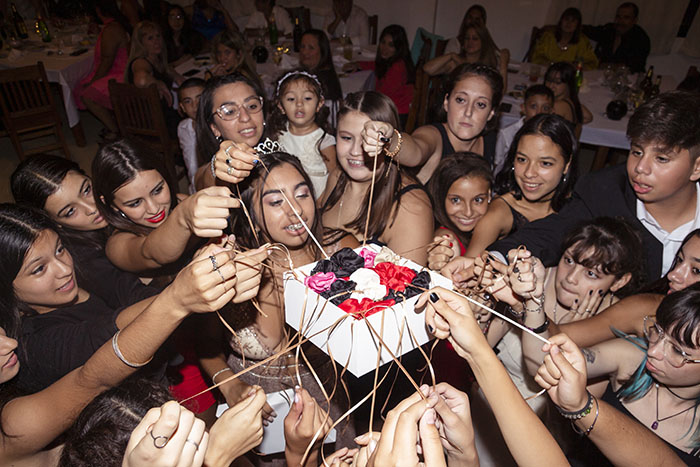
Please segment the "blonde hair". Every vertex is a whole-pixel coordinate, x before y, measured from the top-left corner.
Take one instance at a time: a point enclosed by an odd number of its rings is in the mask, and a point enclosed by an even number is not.
[[[157,32],[161,33],[162,48],[157,63],[151,64],[163,72],[168,69],[167,50],[162,34],[161,28],[155,23],[151,21],[141,21],[134,29],[132,36],[127,68],[125,72],[125,81],[128,81],[129,72],[133,61],[138,58],[146,58],[148,54],[147,50],[143,44],[143,40],[146,34],[153,32]]]

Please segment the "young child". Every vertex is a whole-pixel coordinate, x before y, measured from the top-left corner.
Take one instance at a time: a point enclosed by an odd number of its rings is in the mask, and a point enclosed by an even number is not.
[[[189,184],[189,193],[192,194],[196,191],[194,181],[195,174],[198,168],[196,141],[197,139],[194,127],[194,121],[196,117],[199,100],[204,88],[205,84],[204,80],[197,78],[188,78],[178,89],[178,96],[180,113],[185,117],[178,125],[177,133],[187,172]]]
[[[554,95],[551,89],[542,84],[536,84],[527,88],[521,108],[522,117],[517,121],[510,125],[499,130],[497,137],[494,164],[494,174],[498,174],[503,167],[515,134],[520,130],[524,123],[536,115],[542,113],[552,113],[554,104]]]
[[[504,255],[510,250],[523,244],[547,265],[553,265],[558,259],[557,247],[566,232],[579,222],[599,216],[625,217],[642,231],[643,251],[646,261],[647,278],[653,280],[669,270],[679,246],[689,232],[700,226],[698,178],[700,173],[700,95],[682,91],[675,91],[662,94],[639,107],[631,117],[627,129],[631,144],[631,149],[626,163],[586,175],[577,185],[572,201],[562,210],[539,221],[529,224],[511,236],[496,243],[492,248]]]
[[[375,90],[381,92],[391,98],[397,107],[402,128],[406,122],[414,92],[415,74],[415,68],[413,63],[405,29],[401,26],[394,24],[387,27],[382,31],[376,55],[375,61],[363,61],[346,65],[344,69],[372,69],[375,73]]]
[[[464,255],[472,233],[477,224],[487,213],[491,199],[491,191],[494,180],[490,166],[487,161],[477,154],[468,152],[460,152],[443,157],[426,188],[433,199],[435,223],[438,227],[435,231],[434,244],[429,247],[428,256],[428,265],[430,269],[439,270],[453,257]]]
[[[269,120],[270,129],[273,135],[277,135],[277,140],[284,150],[298,158],[312,181],[315,197],[318,198],[324,191],[329,172],[336,166],[336,139],[325,127],[328,117],[328,108],[324,106],[324,98],[321,85],[316,76],[300,69],[296,69],[285,74],[278,80],[275,95],[275,104]]]

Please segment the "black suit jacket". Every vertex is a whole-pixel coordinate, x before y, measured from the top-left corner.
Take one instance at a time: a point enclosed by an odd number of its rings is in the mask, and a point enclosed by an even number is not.
[[[511,235],[493,244],[489,249],[498,251],[505,256],[509,250],[524,245],[547,266],[556,265],[561,255],[561,245],[567,233],[580,224],[597,217],[622,217],[632,223],[641,234],[646,265],[646,280],[654,280],[660,277],[662,269],[663,246],[643,225],[636,216],[636,195],[629,183],[625,163],[583,176],[577,184],[572,199],[560,212],[552,214],[543,219],[529,223]]]

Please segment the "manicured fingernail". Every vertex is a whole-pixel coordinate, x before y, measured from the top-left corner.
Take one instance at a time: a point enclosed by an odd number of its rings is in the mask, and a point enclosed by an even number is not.
[[[259,164],[259,160],[255,159],[254,158],[253,163],[254,165],[258,165]]]
[[[520,272],[518,266],[516,265],[515,267],[514,265],[513,272],[518,273]]]
[[[451,248],[453,247],[453,243],[451,241],[449,244],[450,249]]]
[[[354,441],[358,443],[364,441],[367,437],[369,435],[365,434],[362,434],[364,435],[360,435],[354,438]]]
[[[431,302],[435,303],[439,300],[439,296],[434,292],[431,292],[429,296]]]
[[[369,442],[368,446],[369,450],[369,453],[372,454],[376,448],[377,444],[377,442],[373,439],[372,438]]]
[[[433,326],[428,324],[427,326],[428,330],[432,333],[434,332],[434,330]]]
[[[599,290],[598,292],[599,296],[603,297],[602,296],[604,295],[603,290]]]
[[[435,423],[435,412],[433,409],[429,409],[425,414],[425,421],[430,425],[434,425]]]
[[[593,290],[589,291],[589,296],[592,296],[593,291],[591,291]]]
[[[575,299],[574,302],[576,304],[580,301],[577,299]]]

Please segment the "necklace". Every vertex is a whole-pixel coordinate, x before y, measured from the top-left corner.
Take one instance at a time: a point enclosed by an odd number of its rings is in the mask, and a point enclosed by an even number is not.
[[[659,393],[659,385],[660,384],[656,383],[656,417],[655,421],[651,424],[651,428],[655,431],[658,427],[658,423],[668,419],[673,418],[686,412],[696,407],[696,405],[693,405],[674,414],[661,418],[659,418],[659,405],[658,401]],[[684,398],[677,396],[669,388],[669,392],[676,397],[683,400],[689,400]],[[669,387],[663,386],[667,389]]]

